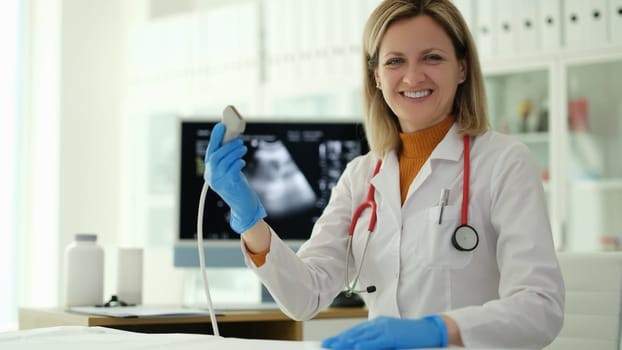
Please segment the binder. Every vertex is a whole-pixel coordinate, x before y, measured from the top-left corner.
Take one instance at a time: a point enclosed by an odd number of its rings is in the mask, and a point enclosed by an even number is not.
[[[538,0],[523,0],[514,4],[518,17],[516,22],[518,51],[520,55],[528,54],[532,54],[540,50],[541,29],[541,24],[538,19],[538,2],[548,2],[549,0],[542,1]]]
[[[584,11],[586,11],[587,23],[586,38],[585,47],[601,47],[606,45],[609,41],[608,34],[608,26],[609,10],[607,0],[592,0],[584,2]]]
[[[317,70],[320,76],[324,76],[328,75],[331,69],[331,65],[332,63],[330,59],[331,45],[331,35],[333,35],[333,28],[332,17],[330,13],[332,5],[331,4],[332,0],[315,0],[314,4],[316,7],[314,11],[315,20],[314,21],[316,27],[318,38],[318,46],[316,50],[316,56]]]
[[[539,10],[538,11],[538,24],[541,34],[541,42],[540,46],[542,52],[549,52],[558,51],[561,47],[561,40],[562,26],[561,15],[562,17],[561,8],[561,0],[547,0],[543,1],[538,1]]]
[[[347,24],[345,20],[345,0],[340,1],[330,1],[328,12],[326,17],[330,24],[329,49],[329,53],[330,61],[327,67],[331,76],[338,76],[343,74],[345,63],[344,44],[346,40],[346,31],[345,27]]]
[[[258,26],[258,20],[256,4],[250,2],[248,3],[240,3],[230,8],[227,14],[227,22],[231,23],[229,29],[236,33],[236,39],[233,48],[237,57],[236,62],[232,67],[231,72],[238,78],[237,81],[242,81],[257,78],[256,72],[257,64],[257,55],[259,51],[256,29]]]
[[[209,47],[208,50],[212,58],[211,70],[211,75],[210,80],[213,81],[220,79],[224,71],[224,66],[225,60],[227,54],[222,35],[218,35],[219,31],[222,31],[226,24],[222,17],[222,10],[218,11],[209,11],[207,14],[207,36],[206,40]]]
[[[566,0],[564,5],[566,9],[565,14],[565,42],[568,48],[591,48],[604,46],[608,41],[608,13],[607,0],[592,0],[588,1],[582,0]]]
[[[265,0],[262,7],[263,11],[263,15],[265,22],[265,27],[266,53],[266,81],[276,81],[278,77],[279,66],[281,61],[281,46],[279,43],[281,39],[282,31],[278,31],[279,24],[280,8],[278,2],[280,0]]]
[[[496,34],[493,23],[493,15],[496,3],[495,0],[481,0],[477,2],[476,11],[476,16],[477,30],[475,34],[479,52],[482,58],[490,58],[496,54]]]
[[[298,9],[303,16],[299,16],[300,36],[299,38],[300,42],[298,56],[298,62],[302,67],[300,76],[304,81],[314,76],[315,76],[315,66],[311,64],[314,50],[316,45],[315,38],[316,31],[315,26],[317,24],[311,14],[313,13],[312,8],[314,5],[313,0],[298,0]]]
[[[610,31],[611,35],[610,40],[613,43],[618,44],[622,44],[622,0],[610,0],[610,8],[609,15]]]
[[[350,41],[350,45],[359,50],[359,53],[362,47],[364,27],[369,17],[366,6],[362,5],[360,0],[348,0],[349,15],[353,27],[350,33],[351,37]]]
[[[586,31],[588,30],[586,14],[587,12],[587,6],[583,6],[585,0],[564,0],[564,42],[566,47],[571,48],[575,48],[582,47],[588,37]]]
[[[307,0],[309,8],[309,12],[302,17],[307,17],[311,26],[310,31],[312,43],[309,46],[309,56],[306,64],[304,68],[307,74],[304,76],[308,79],[313,79],[324,74],[322,62],[320,53],[324,33],[321,27],[323,27],[325,19],[323,19],[326,13],[322,13],[322,8],[316,0]]]
[[[514,1],[510,0],[497,0],[498,7],[497,16],[495,16],[495,31],[497,35],[497,54],[500,56],[511,56],[517,53],[517,49],[516,45],[517,41],[517,24],[515,12]],[[521,0],[521,4],[525,1]]]
[[[338,19],[340,28],[341,36],[340,50],[341,50],[344,57],[348,54],[349,48],[353,45],[353,41],[354,35],[353,33],[356,28],[356,24],[354,16],[355,10],[350,0],[343,0],[339,2],[339,10]]]
[[[282,44],[284,47],[284,67],[285,79],[289,81],[296,79],[299,75],[301,69],[298,58],[299,46],[300,30],[297,17],[298,11],[297,7],[298,1],[295,2],[291,0],[281,0],[279,5],[282,9],[283,17],[279,17],[281,21],[279,31],[283,32],[284,36]]]
[[[346,59],[345,57],[346,66],[344,72],[345,76],[360,76],[361,73],[360,64],[362,53],[362,42],[364,25],[368,17],[366,15],[364,6],[361,7],[360,0],[345,0],[347,5],[346,8],[347,23],[344,24],[349,27],[346,33],[347,42],[345,47],[346,53]]]

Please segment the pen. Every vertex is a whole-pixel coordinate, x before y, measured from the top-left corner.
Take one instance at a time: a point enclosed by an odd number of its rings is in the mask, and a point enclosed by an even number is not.
[[[449,189],[444,189],[441,191],[441,195],[439,201],[440,209],[438,222],[439,226],[442,222],[443,211],[445,206],[447,205],[449,194]]]

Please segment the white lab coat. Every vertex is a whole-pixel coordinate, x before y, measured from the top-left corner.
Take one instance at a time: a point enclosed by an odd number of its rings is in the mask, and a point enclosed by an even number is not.
[[[471,150],[471,178],[468,222],[479,232],[479,244],[473,252],[460,252],[451,245],[451,235],[460,222],[460,207],[462,198],[463,144],[455,123],[413,180],[404,204],[400,206],[399,170],[397,154],[391,151],[384,157],[382,168],[371,181],[376,188],[375,196],[378,206],[378,222],[368,248],[358,288],[376,285],[376,292],[362,295],[369,309],[370,319],[381,315],[405,318],[415,318],[430,314],[446,314],[457,322],[465,347],[541,348],[557,337],[563,323],[564,287],[553,244],[545,199],[537,167],[526,146],[511,137],[490,131],[473,139]],[[296,254],[273,232],[270,248],[265,264],[257,269],[245,253],[247,265],[254,270],[285,313],[294,319],[305,321],[327,306],[344,287],[345,259],[347,244],[347,230],[354,210],[365,198],[376,159],[371,153],[351,160],[333,191],[328,205],[314,227],[311,237]],[[352,261],[359,265],[371,211],[365,210],[354,233]],[[449,204],[444,210],[442,224],[438,226],[440,192],[445,188],[450,189]],[[355,277],[351,268],[350,279]]]

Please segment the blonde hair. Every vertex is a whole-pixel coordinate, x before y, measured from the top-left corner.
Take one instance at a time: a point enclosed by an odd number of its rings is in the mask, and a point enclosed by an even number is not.
[[[478,135],[486,131],[489,127],[486,109],[486,99],[483,80],[475,43],[459,10],[448,0],[384,0],[371,14],[365,26],[363,47],[364,51],[364,88],[363,92],[365,133],[371,150],[377,157],[382,157],[390,150],[397,149],[400,143],[398,119],[385,101],[381,90],[376,87],[375,70],[378,66],[378,57],[381,41],[390,25],[397,21],[423,15],[429,16],[442,27],[451,40],[458,60],[464,62],[466,70],[465,80],[458,87],[455,95],[451,113],[459,124],[460,134]]]

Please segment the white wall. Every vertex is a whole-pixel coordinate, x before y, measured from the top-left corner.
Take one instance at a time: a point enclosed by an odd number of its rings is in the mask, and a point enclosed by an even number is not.
[[[125,48],[127,25],[123,10],[123,0],[98,1],[94,0],[62,0],[61,49],[60,166],[60,232],[59,251],[62,281],[62,252],[76,232],[93,232],[98,234],[100,244],[107,248],[117,243],[119,233],[119,223],[120,135],[121,107],[126,79],[126,61]]]
[[[148,1],[98,0],[62,0],[61,95],[60,192],[60,230],[59,253],[61,276],[59,280],[62,300],[62,268],[64,248],[77,232],[93,232],[98,234],[98,240],[105,250],[105,298],[114,293],[116,277],[116,247],[130,245],[143,247],[143,240],[134,238],[129,226],[121,224],[128,206],[122,192],[128,190],[126,181],[132,169],[123,164],[132,142],[126,139],[127,127],[135,116],[125,107],[129,81],[128,62],[128,43],[132,28],[144,20],[147,13]],[[174,269],[172,261],[172,247],[147,248],[145,255],[145,302],[159,303],[180,301],[182,272]]]

